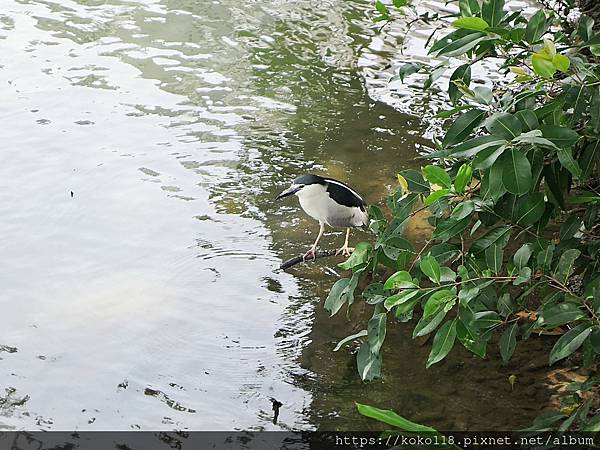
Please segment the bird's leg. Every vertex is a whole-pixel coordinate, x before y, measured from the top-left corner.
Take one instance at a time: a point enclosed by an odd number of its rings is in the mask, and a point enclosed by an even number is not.
[[[324,228],[325,228],[324,222],[320,222],[320,229],[317,237],[313,245],[303,256],[303,260],[310,258],[316,259],[316,251],[318,242],[322,236],[324,232]]]
[[[336,255],[341,254],[347,257],[351,255],[351,254],[354,249],[349,247],[348,245],[349,241],[349,238],[350,228],[347,228],[347,229],[344,246],[342,247],[336,251]]]

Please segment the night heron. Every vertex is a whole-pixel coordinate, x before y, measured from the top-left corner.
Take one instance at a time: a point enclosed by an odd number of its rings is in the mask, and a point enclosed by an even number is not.
[[[294,194],[298,197],[300,205],[308,215],[319,221],[320,229],[316,240],[310,249],[305,253],[304,258],[316,257],[317,244],[323,233],[326,224],[332,227],[347,227],[344,245],[335,253],[349,256],[353,249],[348,247],[349,232],[351,227],[362,227],[368,225],[369,216],[366,210],[366,204],[360,195],[346,184],[336,180],[315,175],[304,175],[296,178],[288,189],[279,194],[276,199],[280,199]]]

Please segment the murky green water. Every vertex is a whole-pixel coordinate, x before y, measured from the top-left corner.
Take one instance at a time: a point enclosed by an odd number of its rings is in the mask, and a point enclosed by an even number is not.
[[[359,381],[350,351],[331,352],[335,342],[360,328],[362,311],[358,307],[351,319],[326,317],[321,301],[337,276],[334,259],[283,273],[275,271],[281,261],[304,251],[313,240],[317,225],[303,214],[294,200],[274,204],[273,197],[296,175],[308,172],[324,173],[351,183],[372,203],[381,202],[398,169],[411,165],[428,132],[418,117],[427,98],[407,99],[406,93],[390,94],[386,80],[376,78],[402,33],[376,38],[366,14],[370,2],[304,1],[30,1],[2,0],[0,10],[0,141],[3,147],[0,168],[0,346],[0,418],[0,428],[35,429],[355,429],[375,426],[355,413],[354,400],[388,407],[443,428],[497,428],[526,425],[537,412],[529,397],[545,398],[545,391],[513,394],[506,379],[512,370],[493,361],[484,372],[473,358],[460,350],[437,370],[424,370],[427,351],[394,326],[386,343],[384,380],[365,386]],[[394,100],[417,115],[408,116],[372,99]],[[283,403],[277,425],[272,423],[271,397]],[[339,231],[326,236],[323,246],[340,245],[344,237]],[[485,415],[492,400],[497,412]],[[394,65],[405,57],[395,55]]]

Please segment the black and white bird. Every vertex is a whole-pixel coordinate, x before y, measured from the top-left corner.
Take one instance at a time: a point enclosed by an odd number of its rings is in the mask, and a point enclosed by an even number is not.
[[[310,249],[305,253],[304,258],[315,258],[318,243],[324,232],[325,225],[332,227],[347,227],[344,245],[338,250],[336,254],[350,255],[353,249],[348,246],[350,227],[362,227],[368,225],[369,217],[366,208],[366,203],[360,195],[346,184],[336,180],[315,175],[303,175],[296,178],[288,189],[279,194],[276,199],[280,199],[294,194],[298,197],[300,205],[308,215],[319,221],[320,229],[316,240]]]

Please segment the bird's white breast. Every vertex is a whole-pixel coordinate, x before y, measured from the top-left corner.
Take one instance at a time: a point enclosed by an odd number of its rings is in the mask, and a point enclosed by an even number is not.
[[[300,204],[304,211],[313,218],[330,226],[335,227],[344,227],[361,226],[368,222],[366,213],[357,207],[350,207],[338,204],[330,197],[325,185],[317,184],[311,184],[304,187],[296,193],[299,199]]]

